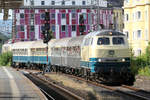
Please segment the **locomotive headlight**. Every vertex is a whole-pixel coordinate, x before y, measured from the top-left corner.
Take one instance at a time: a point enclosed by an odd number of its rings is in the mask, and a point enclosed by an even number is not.
[[[101,62],[102,60],[103,59],[98,59],[98,62]]]
[[[123,57],[122,62],[125,62],[125,59]]]

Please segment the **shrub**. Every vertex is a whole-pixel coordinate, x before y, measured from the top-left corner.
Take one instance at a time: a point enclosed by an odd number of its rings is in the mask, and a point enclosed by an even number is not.
[[[131,53],[131,71],[135,74],[143,75],[150,76],[150,42],[146,49],[146,53],[141,55],[141,56],[134,58],[132,52]]]
[[[145,66],[147,67],[140,68],[138,72],[140,74],[138,75],[150,76],[150,66]]]
[[[3,66],[10,66],[12,59],[12,52],[8,52],[4,53],[0,55],[0,65]]]

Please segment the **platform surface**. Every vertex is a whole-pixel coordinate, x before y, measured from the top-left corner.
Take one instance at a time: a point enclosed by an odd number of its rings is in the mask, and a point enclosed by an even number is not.
[[[15,69],[8,67],[0,67],[0,100],[46,100],[46,98],[43,94],[38,87],[37,87],[28,79],[18,71],[15,70]]]

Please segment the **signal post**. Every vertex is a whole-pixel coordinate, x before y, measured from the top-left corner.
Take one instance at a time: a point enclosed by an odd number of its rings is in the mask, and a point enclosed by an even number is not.
[[[45,66],[43,66],[43,74],[45,74],[45,72],[50,72],[50,65],[48,59],[48,43],[52,38],[52,31],[50,29],[50,16],[49,12],[45,12],[45,16],[44,29],[42,33],[43,35],[43,43],[46,43],[47,45],[46,49],[46,53],[47,57],[46,56],[47,61],[47,65]]]

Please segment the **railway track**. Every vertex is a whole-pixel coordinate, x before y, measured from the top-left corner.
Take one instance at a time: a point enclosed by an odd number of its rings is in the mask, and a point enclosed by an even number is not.
[[[97,82],[92,82],[94,81],[87,80],[84,78],[80,77],[67,74],[63,73],[60,74],[62,74],[69,77],[74,78],[78,80],[80,80],[96,86],[107,89],[114,92],[118,93],[122,95],[126,95],[132,97],[136,98],[134,99],[143,100],[150,100],[150,92],[145,91],[134,87],[125,85],[117,86],[110,86],[102,84]],[[54,84],[52,83],[51,83],[47,80],[46,79],[50,78],[47,76],[45,76],[45,80],[41,79],[37,76],[36,75],[31,73],[31,75],[32,75],[37,78],[38,78],[43,81],[47,83]],[[74,100],[83,100],[83,99],[77,96],[75,96],[76,99]],[[57,74],[54,72],[52,72],[52,74]],[[63,91],[66,92],[67,92],[67,90]],[[31,72],[33,71],[28,71]]]
[[[104,88],[110,90],[114,92],[121,93],[119,94],[130,96],[136,98],[134,99],[143,100],[150,100],[150,92],[145,91],[134,87],[125,85],[117,86],[110,86],[106,85],[96,82],[95,82],[88,80],[85,79],[80,77],[66,74],[62,73],[60,74],[63,74],[72,78],[76,78],[75,79],[83,81],[96,86]],[[45,77],[49,78],[46,76],[45,76]]]
[[[56,84],[45,79],[43,79],[35,74],[28,70],[28,73],[30,74],[26,75],[26,76],[35,83],[46,96],[47,96],[48,100],[84,100],[84,99],[78,96],[70,91],[66,90],[66,89],[61,87]]]

